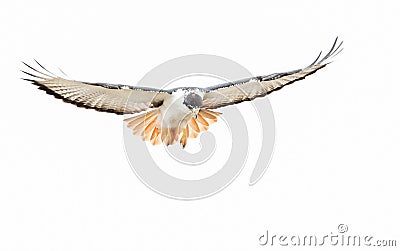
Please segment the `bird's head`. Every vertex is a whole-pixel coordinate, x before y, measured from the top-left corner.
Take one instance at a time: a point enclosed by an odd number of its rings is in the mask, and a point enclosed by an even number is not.
[[[184,99],[183,104],[187,106],[193,113],[195,117],[196,119],[198,114],[203,103],[203,100],[201,96],[200,95],[193,92],[190,92],[184,96]]]

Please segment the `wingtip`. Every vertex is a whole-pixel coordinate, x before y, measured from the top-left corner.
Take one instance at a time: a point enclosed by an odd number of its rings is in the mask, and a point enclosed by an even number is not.
[[[36,68],[35,68],[27,63],[23,61],[21,61],[26,67],[35,72],[36,72],[36,75],[33,76],[38,78],[45,79],[47,78],[45,77],[52,78],[53,78],[57,76],[49,71],[45,68],[35,59],[32,60],[35,61],[38,66],[44,70],[44,72],[42,71],[40,71]],[[27,72],[23,71],[24,73],[29,75],[31,76],[33,75]]]
[[[342,46],[344,41],[342,41],[339,43],[338,44],[339,38],[339,36],[336,36],[336,37],[333,44],[331,48],[325,56],[315,64],[322,64],[326,65],[333,61],[327,62],[326,61],[331,59],[337,55],[343,50]]]
[[[61,68],[57,67],[60,72],[66,77],[69,77]]]
[[[27,81],[31,83],[36,83],[36,80],[24,78],[19,78],[22,80]]]
[[[34,57],[33,59],[40,67],[41,65]]]

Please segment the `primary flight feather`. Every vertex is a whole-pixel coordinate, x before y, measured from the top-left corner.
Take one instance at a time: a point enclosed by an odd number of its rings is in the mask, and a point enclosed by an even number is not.
[[[23,64],[29,69],[21,71],[32,78],[24,78],[49,94],[66,102],[80,107],[118,114],[140,114],[124,120],[129,128],[133,130],[133,134],[142,136],[143,140],[149,141],[154,145],[162,143],[169,145],[179,141],[185,148],[188,138],[195,138],[202,132],[207,130],[211,124],[216,122],[218,116],[222,114],[211,110],[222,107],[252,100],[258,97],[263,97],[270,93],[304,78],[327,65],[330,59],[342,51],[342,42],[338,43],[337,37],[329,52],[321,58],[321,52],[315,61],[307,67],[292,71],[255,77],[204,88],[194,87],[183,87],[164,90],[154,88],[102,83],[91,83],[66,79],[53,74],[36,61],[37,69],[25,63]]]

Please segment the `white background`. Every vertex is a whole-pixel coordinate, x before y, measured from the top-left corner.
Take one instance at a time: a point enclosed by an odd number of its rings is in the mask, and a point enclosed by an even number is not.
[[[249,1],[238,3],[231,1],[203,1],[192,4],[186,1],[96,2],[71,1],[60,3],[53,1],[10,1],[1,5],[0,20],[1,121],[0,126],[0,250],[264,250],[272,248],[258,245],[258,237],[267,231],[278,234],[330,234],[341,223],[348,224],[350,233],[371,235],[384,239],[399,239],[399,146],[400,134],[398,64],[398,14],[400,10],[395,1],[312,1]],[[245,66],[256,75],[295,69],[309,63],[321,49],[327,49],[338,34],[345,41],[343,53],[332,64],[306,79],[269,96],[275,113],[277,133],[275,152],[269,168],[258,184],[249,188],[248,180],[253,166],[247,166],[231,186],[215,196],[199,201],[176,201],[158,195],[142,184],[133,173],[126,159],[122,139],[122,117],[78,108],[54,99],[20,79],[21,60],[31,62],[34,57],[45,65],[58,66],[78,80],[133,84],[158,64],[176,57],[196,53],[213,54],[229,58]]]

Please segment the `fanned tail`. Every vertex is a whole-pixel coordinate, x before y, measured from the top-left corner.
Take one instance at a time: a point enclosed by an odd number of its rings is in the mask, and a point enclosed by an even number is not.
[[[127,123],[128,128],[132,129],[134,135],[141,136],[144,141],[150,141],[153,145],[157,145],[163,143],[168,146],[180,140],[181,145],[185,148],[188,138],[196,138],[200,133],[208,130],[209,126],[218,121],[217,117],[221,115],[221,113],[203,109],[198,112],[197,119],[191,117],[186,125],[183,125],[176,128],[161,128],[158,124],[158,117],[161,112],[157,109],[123,120]]]
[[[133,135],[141,136],[144,141],[150,141],[153,145],[157,145],[162,142],[161,137],[160,130],[157,126],[157,118],[160,113],[158,109],[157,109],[123,120],[127,123],[127,127],[133,130]]]
[[[189,138],[197,138],[197,137],[201,132],[206,131],[207,131],[210,125],[216,122],[217,122],[218,118],[216,118],[222,114],[222,113],[212,111],[204,109],[201,109],[198,114],[196,119],[193,117],[190,119],[186,126],[183,130],[180,142],[184,149],[188,141],[186,140]]]

